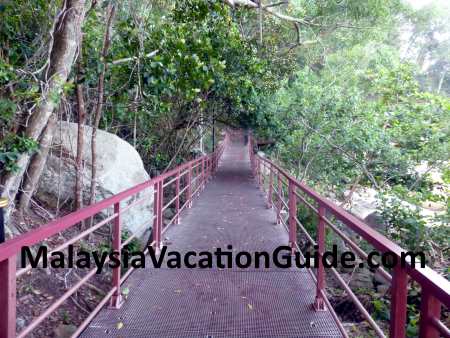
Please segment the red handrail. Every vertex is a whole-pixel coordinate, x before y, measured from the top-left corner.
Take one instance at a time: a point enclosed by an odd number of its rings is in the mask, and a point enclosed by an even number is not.
[[[31,268],[30,265],[17,271],[16,266],[16,259],[22,247],[35,245],[94,216],[103,210],[113,207],[114,211],[110,216],[78,234],[53,250],[49,250],[49,254],[53,251],[60,251],[106,224],[113,221],[112,249],[118,252],[134,238],[133,235],[121,244],[121,215],[132,207],[145,201],[146,197],[136,195],[153,186],[154,192],[154,216],[145,223],[153,222],[152,234],[154,239],[151,245],[158,249],[161,245],[161,236],[167,229],[169,225],[178,223],[180,213],[187,207],[191,207],[193,198],[204,188],[207,181],[216,170],[228,139],[228,134],[224,140],[214,152],[193,160],[177,167],[165,173],[108,198],[58,219],[31,231],[0,244],[0,316],[0,338],[23,337],[30,333],[66,300],[91,278],[95,274],[96,269],[91,270],[78,282],[69,289],[42,313],[20,332],[16,335],[16,278],[21,276]],[[120,286],[132,272],[133,268],[128,269],[124,276],[120,274],[120,266],[112,270],[112,284],[111,289],[73,335],[75,337],[81,332],[104,305],[109,301],[112,306],[118,308],[122,303]],[[164,189],[175,184],[175,196],[164,206]],[[164,224],[164,211],[171,205],[175,205],[175,215],[168,223]],[[139,199],[124,207],[120,203],[134,197]],[[180,197],[186,196],[184,205],[180,207]]]
[[[318,244],[319,256],[324,252],[325,244],[325,227],[327,226],[340,236],[355,252],[361,259],[367,259],[367,254],[332,223],[325,215],[330,214],[359,235],[366,241],[382,253],[391,252],[399,259],[406,251],[396,244],[336,204],[325,198],[309,187],[296,179],[285,170],[268,159],[254,153],[254,141],[249,140],[249,152],[252,170],[258,184],[264,189],[266,185],[266,175],[270,176],[267,191],[267,204],[276,208],[277,222],[284,224],[289,232],[289,241],[293,250],[299,250],[297,243],[297,225],[312,244]],[[391,300],[390,337],[404,337],[406,326],[408,276],[420,285],[422,290],[421,303],[420,326],[419,330],[421,338],[437,338],[441,336],[450,337],[450,331],[440,320],[442,304],[450,309],[450,282],[435,271],[428,267],[422,268],[416,265],[414,268],[409,265],[402,267],[398,264],[393,270],[392,276],[380,267],[380,273],[391,285]],[[317,241],[313,240],[297,217],[297,198],[310,209],[317,214],[319,220]],[[383,330],[377,325],[368,312],[339,274],[336,269],[330,268],[332,274],[346,291],[369,323],[379,336],[385,337]],[[316,275],[312,274],[317,284],[315,308],[319,310],[325,309],[325,303],[330,308],[330,303],[326,297],[325,272],[320,259]],[[280,213],[285,208],[289,213],[288,225],[281,219]],[[284,200],[286,187],[288,191],[288,204]],[[317,208],[307,201],[308,197],[317,204]],[[277,178],[276,189],[273,177]],[[301,195],[306,194],[306,198]]]

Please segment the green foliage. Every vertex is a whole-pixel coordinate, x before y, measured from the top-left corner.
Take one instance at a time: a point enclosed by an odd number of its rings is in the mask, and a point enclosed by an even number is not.
[[[0,7],[0,40],[5,48],[7,55],[7,59],[12,64],[22,63],[31,57],[40,43],[40,40],[50,27],[52,13],[59,4],[59,0],[54,3],[45,0],[19,0],[15,1],[3,1]],[[0,59],[0,70],[2,61]]]
[[[378,51],[373,52],[373,46],[358,46],[330,56],[329,67],[317,72],[307,68],[297,72],[295,80],[284,83],[283,87],[267,105],[266,113],[272,125],[279,126],[269,131],[269,137],[282,139],[275,150],[276,155],[292,168],[299,178],[306,179],[313,185],[330,188],[340,196],[355,183],[382,189],[392,190],[417,203],[426,200],[435,200],[440,198],[432,193],[433,183],[415,172],[415,167],[425,162],[435,168],[445,167],[445,159],[450,158],[450,120],[449,99],[421,91],[416,80],[414,67],[409,64],[400,63],[395,53],[389,46],[377,45]]]
[[[376,319],[385,320],[389,320],[390,314],[390,308],[389,304],[387,300],[382,298],[380,298],[372,300],[372,304],[374,308],[373,315]]]
[[[6,172],[14,172],[19,169],[16,162],[20,154],[25,153],[31,153],[37,150],[38,144],[34,141],[32,139],[14,134],[9,134],[5,139],[1,140],[0,145],[0,171],[3,175]]]
[[[106,96],[112,101],[112,108],[105,113],[102,125],[112,126],[121,137],[133,142],[131,126],[136,123],[137,149],[146,160],[148,169],[164,169],[168,163],[177,163],[189,154],[191,149],[185,145],[193,144],[199,136],[200,127],[204,130],[210,128],[213,120],[222,124],[247,127],[255,124],[258,117],[258,108],[263,92],[269,93],[276,88],[267,62],[258,57],[255,48],[242,38],[228,7],[218,0],[192,0],[188,1],[174,1],[172,6],[161,6],[147,12],[145,5],[136,8],[137,4],[125,4],[119,8],[116,25],[118,29],[112,44],[111,58],[118,59],[140,54],[139,63],[128,62],[111,67],[110,76],[111,89],[107,88]],[[85,44],[94,49],[99,47],[98,32],[93,28],[86,32]],[[130,113],[130,103],[134,98],[139,83],[139,98],[135,113]],[[86,54],[88,67],[95,67],[95,59]],[[141,57],[148,52],[154,50],[159,49],[157,54],[151,58]],[[140,13],[138,22],[134,15],[128,14],[130,9]],[[125,90],[119,92],[115,90],[116,84],[122,88],[125,82]],[[95,85],[87,75],[85,79]],[[98,18],[89,17],[94,23]],[[178,158],[171,162],[174,155]]]
[[[386,224],[386,235],[407,249],[415,251],[427,251],[428,247],[427,236],[427,229],[424,221],[421,217],[418,211],[405,206],[398,199],[385,199],[381,208],[382,212],[382,216]]]

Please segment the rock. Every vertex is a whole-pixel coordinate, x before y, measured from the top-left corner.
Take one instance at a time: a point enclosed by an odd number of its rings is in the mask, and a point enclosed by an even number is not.
[[[370,188],[363,188],[356,191],[352,194],[350,212],[361,219],[364,219],[375,212],[376,212],[379,206],[379,201],[377,197],[378,192],[374,189]],[[344,193],[348,195],[348,191]]]
[[[75,325],[70,325],[60,324],[59,326],[55,328],[54,332],[54,336],[57,338],[69,338],[76,332],[77,328]]]
[[[370,226],[375,229],[382,232],[384,229],[385,228],[383,219],[379,212],[373,212],[364,218],[363,221]]]
[[[381,285],[377,285],[376,290],[377,288],[377,293],[378,293],[382,295],[386,294],[389,290],[390,286],[386,284],[379,284]]]
[[[443,184],[444,183],[443,179],[442,174],[438,169],[431,169],[430,171],[429,163],[425,161],[422,161],[421,163],[414,168],[414,171],[420,175],[424,175],[424,174],[428,175],[429,180],[433,183]],[[448,162],[445,163],[448,165]]]
[[[369,225],[379,231],[383,226],[383,220],[378,210],[381,205],[381,201],[378,195],[378,191],[371,188],[363,187],[365,188],[360,188],[352,194],[351,201],[344,206],[351,212],[351,213],[359,218]],[[427,201],[421,206],[416,206],[393,195],[386,195],[387,201],[398,201],[404,208],[408,208],[412,210],[417,210],[423,218],[427,226],[432,226],[437,225],[434,221],[435,215],[445,214],[446,211],[445,204],[437,202]],[[340,204],[339,200],[334,203]],[[350,192],[346,190],[346,195]]]
[[[445,211],[446,206],[445,203],[441,203],[432,201],[425,201],[423,202],[422,203],[422,207],[429,210],[436,212],[440,212]]]
[[[383,284],[388,285],[391,283],[385,279],[377,269],[374,273],[373,278],[375,282],[375,283],[379,284]]]
[[[150,179],[149,175],[145,170],[142,160],[137,152],[129,143],[110,133],[98,129],[97,134],[97,174],[96,201],[102,200]],[[75,182],[75,166],[77,135],[77,123],[61,122],[53,139],[52,149],[40,179],[36,195],[38,199],[53,207],[73,202]],[[152,225],[153,207],[153,188],[148,188],[134,197],[122,202],[122,207],[130,204],[133,200],[140,199],[146,196],[146,200],[122,214],[122,223],[125,228],[142,240],[146,240]],[[84,192],[85,204],[89,200],[89,185],[91,173],[91,138],[92,128],[85,126],[85,153],[83,157],[84,168],[83,172]],[[99,216],[103,217],[107,216],[107,210]]]
[[[369,289],[373,288],[373,283],[372,274],[370,270],[366,268],[361,268],[363,269],[358,269],[354,274],[352,279],[350,283],[353,289],[354,288],[360,288]]]

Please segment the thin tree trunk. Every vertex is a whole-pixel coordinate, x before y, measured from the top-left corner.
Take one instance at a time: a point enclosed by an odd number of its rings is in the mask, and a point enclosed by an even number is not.
[[[360,173],[355,179],[351,186],[351,188],[349,192],[344,198],[344,199],[340,205],[340,207],[344,207],[346,204],[350,202],[354,193],[358,187],[359,183],[363,177],[363,173]]]
[[[75,165],[76,170],[75,185],[75,206],[76,210],[82,209],[83,205],[83,160],[85,139],[84,136],[84,126],[86,122],[86,116],[84,96],[84,91],[82,82],[83,74],[82,62],[81,49],[78,61],[77,67],[78,69],[76,91],[77,100],[78,118],[77,141],[77,151]]]
[[[22,187],[22,194],[20,195],[19,206],[19,210],[23,213],[29,206],[30,201],[35,190],[38,184],[40,176],[45,165],[48,156],[52,141],[54,133],[57,118],[56,114],[52,114],[48,121],[47,125],[42,134],[39,146],[39,151],[32,157],[28,168],[26,177],[24,179],[24,183]]]
[[[136,90],[132,106],[132,110],[134,115],[133,137],[133,145],[135,149],[137,145],[137,120],[138,108],[139,90],[140,90],[139,86],[136,86],[135,90]],[[138,71],[138,77],[140,76]]]
[[[53,42],[50,53],[48,69],[46,73],[46,87],[41,96],[39,101],[40,105],[31,117],[25,131],[25,135],[33,140],[38,141],[47,125],[52,114],[59,103],[54,99],[55,95],[60,95],[66,82],[73,65],[81,34],[81,29],[85,14],[85,0],[65,0],[61,11],[55,22],[54,29],[52,34],[53,38]],[[29,163],[30,158],[30,154],[22,154],[18,159],[17,164],[19,168],[18,172],[8,174],[3,178],[2,196],[9,198],[10,201],[14,201]],[[5,214],[8,218],[14,203],[10,203],[10,207]]]
[[[258,12],[259,30],[259,43],[262,47],[263,41],[263,17],[262,0],[259,0],[259,4],[258,5],[259,7]]]
[[[441,76],[439,81],[437,90],[437,94],[440,94],[440,92],[442,88],[443,82],[445,78],[446,74],[446,70],[445,72],[444,70]]]
[[[104,92],[104,83],[105,75],[107,68],[108,64],[106,61],[111,40],[111,29],[114,16],[115,12],[115,5],[110,5],[109,7],[106,25],[102,51],[101,56],[102,61],[103,65],[102,70],[99,75],[97,93],[98,91],[98,95],[93,124],[92,128],[91,143],[91,159],[92,167],[90,187],[90,204],[94,203],[95,200],[96,188],[97,171],[96,164],[96,139],[97,131],[100,121],[102,115]]]

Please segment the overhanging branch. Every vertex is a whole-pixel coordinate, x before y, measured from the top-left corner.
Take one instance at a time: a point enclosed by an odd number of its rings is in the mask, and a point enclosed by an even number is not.
[[[281,0],[280,2],[266,5],[262,7],[264,11],[280,19],[285,21],[292,22],[308,26],[319,27],[328,27],[321,24],[310,21],[304,19],[291,16],[280,13],[273,8],[284,3]],[[237,6],[241,7],[245,7],[255,9],[259,8],[259,4],[253,1],[249,0],[222,0],[228,5],[235,7]],[[364,29],[371,28],[369,27],[360,27],[351,25],[344,23],[338,23],[332,26],[341,28]]]

